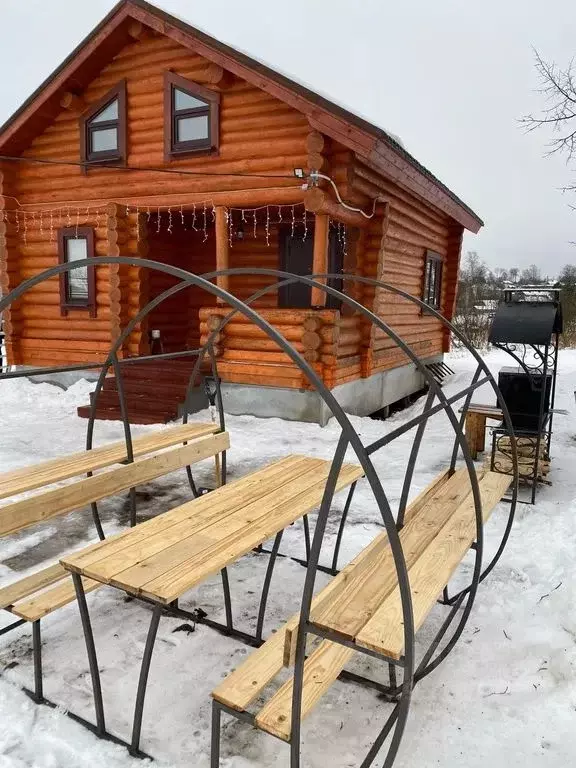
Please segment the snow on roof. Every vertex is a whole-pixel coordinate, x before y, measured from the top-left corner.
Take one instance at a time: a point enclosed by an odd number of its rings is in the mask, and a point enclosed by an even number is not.
[[[225,39],[218,35],[218,40],[222,43],[251,58],[262,65],[291,80],[298,85],[311,91],[325,99],[371,124],[383,131],[396,143],[405,150],[407,148],[400,136],[390,131],[367,114],[352,106],[343,99],[331,92],[318,88],[315,84],[295,75],[291,71],[283,69],[276,64],[267,60],[240,46],[235,42]],[[214,33],[199,25],[196,20],[191,17],[187,17],[177,12],[169,4],[152,0],[154,5],[185,24],[190,25],[206,35],[214,37]]]

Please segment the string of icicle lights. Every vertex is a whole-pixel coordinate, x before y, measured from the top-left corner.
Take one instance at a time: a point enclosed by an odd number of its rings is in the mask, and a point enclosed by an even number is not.
[[[259,227],[263,225],[266,244],[270,246],[272,226],[282,226],[288,229],[292,238],[305,241],[309,236],[310,230],[304,203],[294,204],[264,205],[252,208],[226,207],[226,217],[230,248],[234,246],[234,242],[243,240],[249,237],[257,238]],[[0,221],[12,224],[17,234],[22,235],[23,242],[27,245],[30,230],[38,230],[41,236],[47,234],[51,242],[56,242],[58,229],[63,227],[79,230],[80,226],[93,225],[98,229],[106,227],[107,219],[107,203],[96,205],[86,205],[55,207],[31,210],[13,209],[0,210]],[[216,218],[216,207],[210,199],[196,203],[156,206],[138,204],[122,206],[125,210],[125,216],[135,215],[137,241],[141,239],[142,218],[145,217],[147,225],[158,234],[163,230],[172,235],[177,228],[203,233],[203,241],[207,241]],[[346,226],[339,222],[331,222],[331,227],[335,232],[338,241],[346,254]]]

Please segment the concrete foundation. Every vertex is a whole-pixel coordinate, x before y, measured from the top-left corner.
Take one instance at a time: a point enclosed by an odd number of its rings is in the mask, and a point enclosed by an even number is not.
[[[225,383],[221,384],[225,412],[234,415],[252,415],[265,418],[273,417],[315,423],[325,426],[333,414],[316,391]],[[360,379],[336,387],[331,391],[345,411],[350,414],[360,416],[369,415],[424,388],[426,380],[413,363],[376,374],[366,379]],[[99,371],[86,370],[34,376],[30,379],[36,383],[47,382],[65,389],[81,379],[96,381]],[[198,389],[190,412],[195,412],[207,407],[207,401],[202,388]],[[422,361],[428,364],[442,361],[444,355],[438,355]]]
[[[234,415],[252,415],[260,417],[277,417],[285,419],[317,423],[325,427],[332,414],[320,395],[314,391],[225,383],[221,386],[225,411]],[[379,373],[365,379],[360,379],[336,387],[331,391],[345,411],[350,414],[360,416],[369,415],[387,406],[424,388],[425,378],[412,363],[404,366]],[[423,360],[427,364],[442,361],[443,356],[439,355]]]

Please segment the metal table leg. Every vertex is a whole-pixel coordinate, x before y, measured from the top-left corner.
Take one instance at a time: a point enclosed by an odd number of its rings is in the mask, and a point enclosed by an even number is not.
[[[77,573],[73,572],[72,577],[75,589],[85,638],[93,689],[96,718],[96,724],[97,734],[101,736],[106,734],[104,711],[100,677],[93,634],[83,585],[81,576]]]
[[[162,605],[155,605],[148,633],[140,674],[135,707],[130,753],[137,756],[140,754],[139,747],[141,732],[144,703],[152,655],[155,642],[160,619],[164,608]]]

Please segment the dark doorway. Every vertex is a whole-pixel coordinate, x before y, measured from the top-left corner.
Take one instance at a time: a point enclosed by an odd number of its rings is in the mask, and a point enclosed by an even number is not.
[[[281,228],[279,234],[280,262],[280,269],[298,275],[307,276],[312,275],[314,234],[313,228],[309,228],[308,235],[305,240],[300,236],[292,236],[292,229],[289,225]],[[280,286],[277,305],[282,308],[311,308],[311,287],[302,283],[295,283],[290,285]],[[329,235],[328,272],[339,275],[343,271],[344,249],[343,238],[339,238],[337,229],[331,229]],[[335,297],[328,295],[326,301],[326,308],[340,309],[341,301]],[[336,278],[329,281],[329,286],[342,291],[343,280]]]

